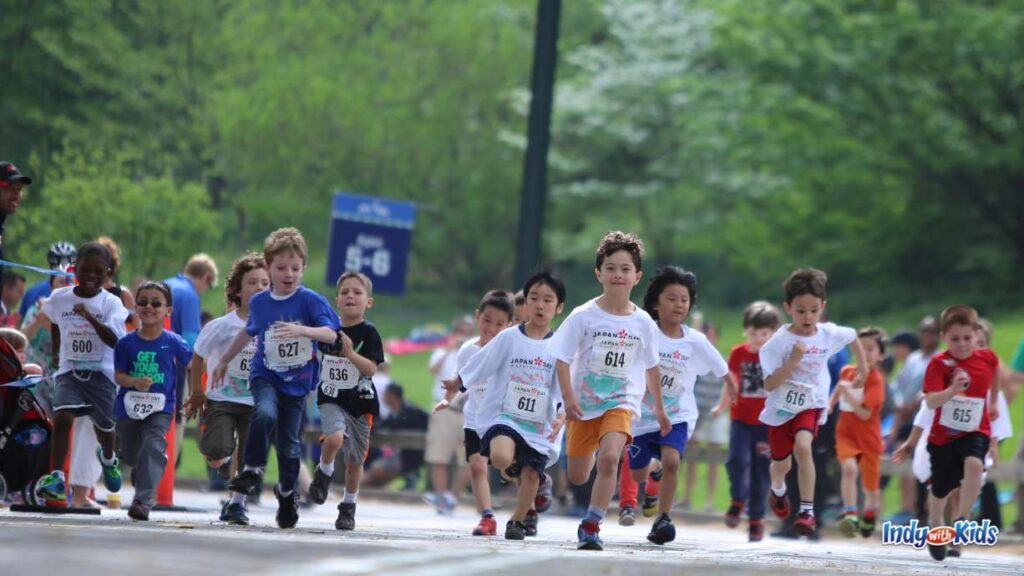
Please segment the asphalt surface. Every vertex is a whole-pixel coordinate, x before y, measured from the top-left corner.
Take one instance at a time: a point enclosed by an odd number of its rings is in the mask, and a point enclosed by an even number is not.
[[[275,502],[272,496],[264,496],[264,505],[250,507],[251,527],[225,526],[217,520],[218,496],[188,491],[176,494],[176,503],[190,508],[185,512],[153,512],[149,523],[129,520],[124,510],[104,510],[100,516],[48,515],[0,510],[0,576],[38,576],[43,574],[252,575],[280,574],[314,576],[396,573],[405,576],[516,575],[565,574],[645,576],[659,574],[943,574],[1024,575],[1024,545],[1011,543],[966,548],[963,557],[935,563],[926,552],[906,547],[883,546],[878,533],[871,539],[850,540],[829,538],[817,543],[771,539],[755,544],[747,543],[745,529],[730,530],[719,524],[689,524],[677,519],[677,540],[661,548],[645,541],[650,521],[641,519],[635,527],[621,527],[611,520],[602,528],[605,552],[575,551],[576,518],[542,515],[539,536],[519,543],[501,538],[508,511],[498,511],[499,537],[483,538],[469,535],[478,518],[463,504],[453,516],[440,516],[429,506],[393,503],[380,500],[359,502],[355,532],[338,532],[334,528],[336,496],[322,507],[303,510],[296,530],[279,530],[274,522]]]

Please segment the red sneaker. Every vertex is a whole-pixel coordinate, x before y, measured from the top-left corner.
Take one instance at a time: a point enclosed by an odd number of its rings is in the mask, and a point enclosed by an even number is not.
[[[738,526],[740,522],[743,509],[745,503],[738,501],[733,501],[725,515],[724,520],[727,527],[734,528]]]
[[[475,536],[496,536],[496,530],[497,526],[495,518],[490,516],[485,516],[480,519],[480,521],[472,533]]]
[[[769,502],[772,512],[779,518],[784,519],[788,518],[791,512],[790,503],[787,495],[777,496],[773,493],[771,493]]]
[[[764,534],[764,521],[759,519],[760,520],[750,520],[749,524],[748,541],[751,542],[759,542],[763,540]]]
[[[805,512],[800,513],[794,523],[794,531],[801,536],[810,536],[816,531],[816,518],[810,513],[805,511]]]

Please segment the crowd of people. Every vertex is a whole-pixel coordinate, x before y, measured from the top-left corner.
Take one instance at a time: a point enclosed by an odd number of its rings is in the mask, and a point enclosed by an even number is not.
[[[725,454],[731,500],[723,522],[735,528],[746,514],[750,542],[762,540],[767,511],[784,520],[779,535],[816,536],[825,506],[841,501],[840,531],[848,537],[873,535],[881,509],[882,457],[888,450],[896,463],[913,458],[915,478],[900,478],[901,508],[895,518],[926,517],[933,527],[971,516],[977,498],[984,493],[981,515],[999,524],[998,497],[984,475],[1011,432],[1008,406],[1024,368],[1022,357],[1009,369],[990,351],[991,328],[970,306],[954,305],[922,321],[917,334],[901,333],[890,339],[881,327],[848,328],[825,321],[827,276],[814,268],[796,269],[784,282],[784,313],[765,300],[749,304],[742,317],[745,340],[725,357],[715,348],[715,328],[690,314],[699,294],[696,274],[672,265],[654,272],[637,307],[632,291],[643,282],[644,243],[632,233],[608,232],[597,246],[594,271],[602,293],[576,308],[554,329],[567,301],[565,284],[545,270],[530,276],[519,293],[495,289],[485,294],[473,316],[456,322],[451,345],[437,349],[430,359],[435,407],[430,415],[405,402],[403,387],[389,380],[381,335],[367,317],[374,305],[372,280],[352,270],[337,278],[334,303],[301,284],[307,261],[307,244],[298,229],[282,227],[266,237],[262,253],[246,253],[233,262],[225,280],[225,315],[202,322],[200,295],[218,284],[219,270],[210,256],[194,255],[181,273],[162,282],[140,279],[130,288],[117,284],[120,250],[110,237],[75,245],[58,241],[47,254],[52,275],[26,289],[26,278],[12,268],[4,270],[0,334],[30,373],[46,377],[38,386],[53,410],[48,466],[36,484],[36,494],[51,505],[94,506],[88,495],[99,478],[112,496],[122,489],[122,464],[131,469],[130,518],[147,521],[169,459],[167,433],[175,419],[197,418],[200,430],[199,449],[213,475],[229,484],[230,496],[219,515],[225,523],[247,525],[247,499],[259,497],[271,445],[277,449],[277,526],[292,529],[300,519],[300,492],[314,505],[325,504],[338,471],[344,480],[335,528],[353,531],[360,486],[384,486],[401,477],[408,488],[417,486],[424,461],[429,471],[428,501],[442,513],[451,512],[468,483],[479,518],[472,534],[495,537],[498,530],[491,488],[513,491],[516,502],[503,536],[518,541],[538,533],[539,518],[572,483],[582,517],[577,536],[579,549],[602,550],[601,526],[617,491],[619,524],[633,525],[637,509],[654,520],[646,539],[661,546],[676,538],[672,514],[685,450],[695,442]],[[427,430],[425,451],[371,446],[372,429]],[[4,191],[31,181],[2,164]],[[696,467],[685,468],[684,507],[692,506]],[[960,554],[958,547],[928,545],[934,559]],[[304,447],[303,432],[312,425],[321,433],[317,447]],[[707,482],[713,492],[718,470],[711,465]],[[895,361],[902,367],[889,385]]]

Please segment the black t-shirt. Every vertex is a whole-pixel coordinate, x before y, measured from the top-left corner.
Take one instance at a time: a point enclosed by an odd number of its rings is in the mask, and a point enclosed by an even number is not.
[[[321,360],[321,371],[318,379],[317,396],[318,405],[328,403],[337,404],[354,416],[366,414],[379,415],[379,401],[371,378],[361,374],[349,360],[341,356],[342,345],[340,335],[333,345],[320,344],[319,348],[323,356]],[[360,355],[375,362],[378,366],[384,362],[383,346],[379,332],[373,324],[364,321],[358,324],[340,329],[352,340],[353,349]]]

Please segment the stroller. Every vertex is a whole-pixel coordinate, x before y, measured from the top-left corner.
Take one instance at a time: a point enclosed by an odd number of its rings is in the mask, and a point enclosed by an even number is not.
[[[12,500],[20,500],[29,505],[39,505],[44,504],[36,497],[35,483],[48,472],[50,453],[50,440],[52,433],[52,412],[50,403],[46,398],[50,382],[42,377],[26,377],[16,353],[6,341],[0,339],[0,502],[5,501],[10,494]]]

